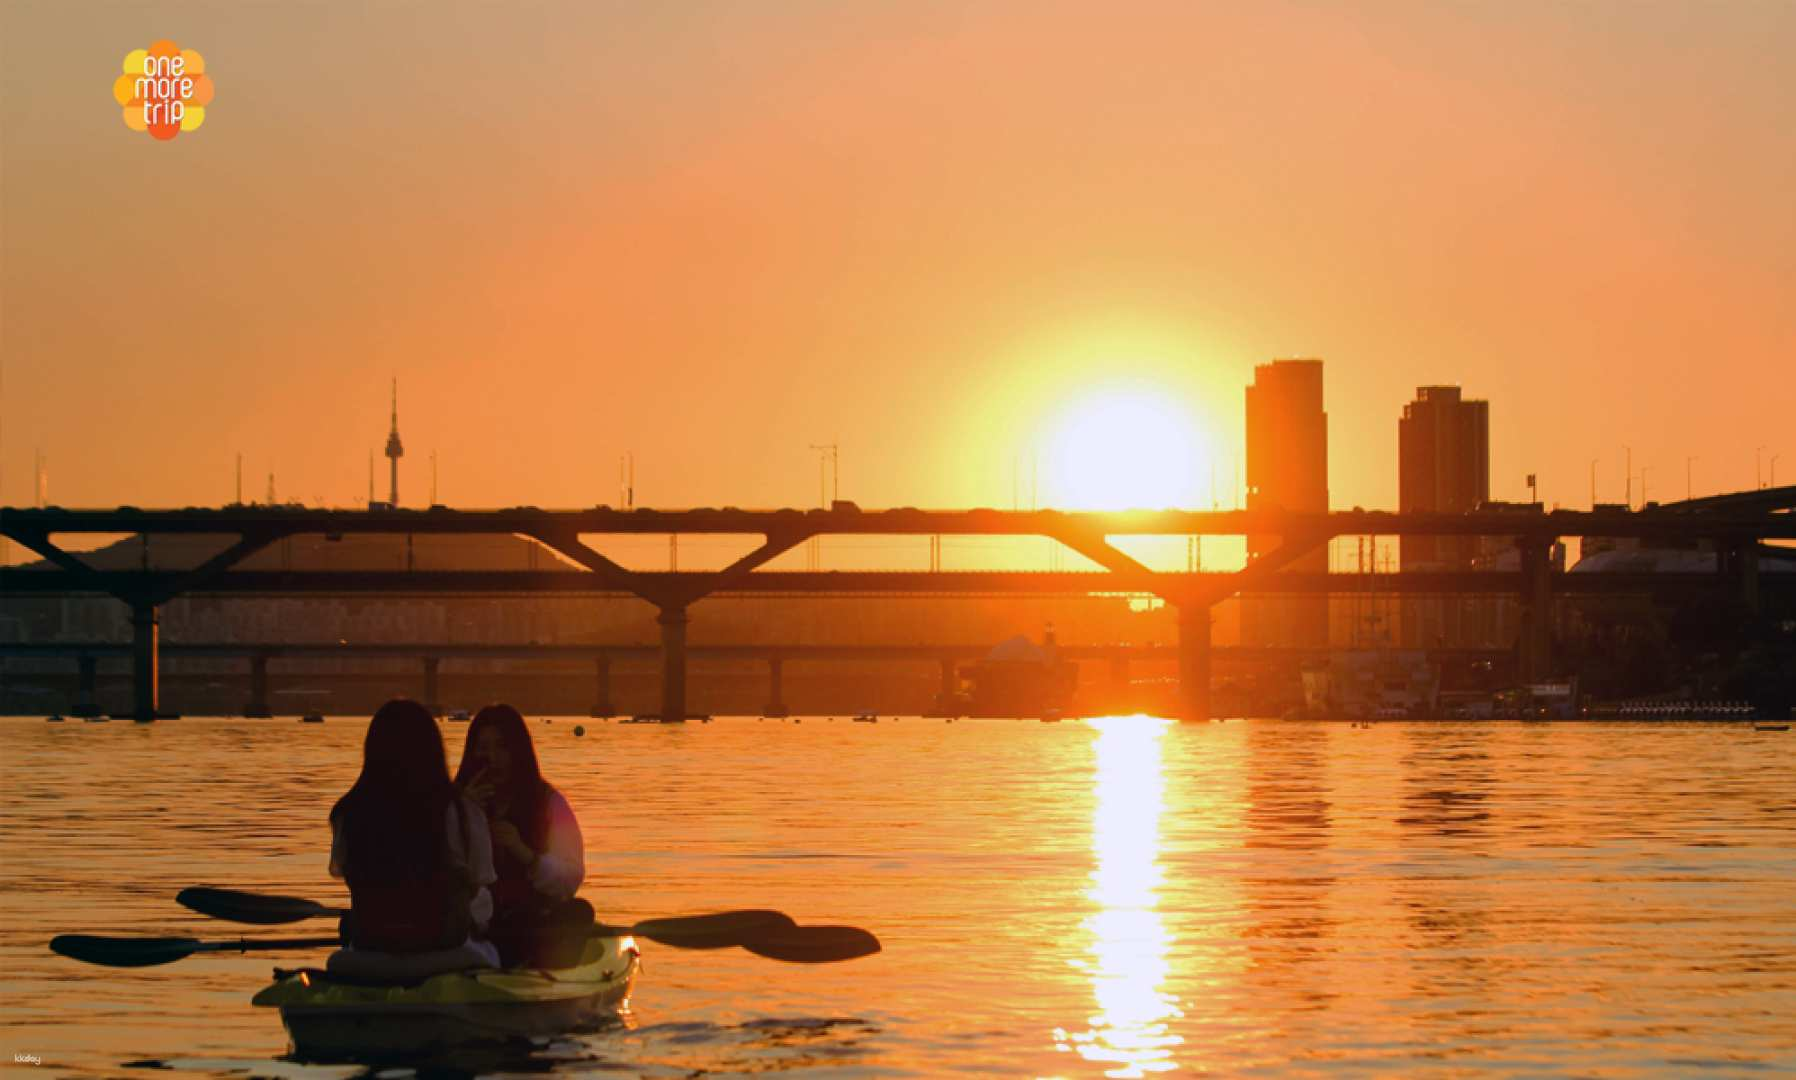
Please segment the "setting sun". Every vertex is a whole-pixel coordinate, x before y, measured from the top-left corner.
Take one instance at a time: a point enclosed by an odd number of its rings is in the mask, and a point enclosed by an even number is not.
[[[1108,391],[1081,398],[1066,409],[1054,427],[1045,464],[1046,503],[1070,509],[1110,510],[1191,506],[1197,502],[1197,479],[1202,453],[1189,412],[1168,395],[1149,387]]]

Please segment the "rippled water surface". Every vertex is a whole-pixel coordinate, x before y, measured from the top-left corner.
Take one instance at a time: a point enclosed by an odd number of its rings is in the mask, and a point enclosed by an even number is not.
[[[1256,721],[1184,726],[1137,718],[1066,722],[805,719],[802,723],[734,719],[675,727],[532,721],[546,772],[569,796],[587,833],[589,901],[615,920],[739,907],[778,907],[806,922],[864,925],[885,941],[882,955],[844,964],[796,967],[732,951],[681,951],[646,945],[646,970],[624,1023],[470,1069],[659,1076],[710,1074],[1137,1076],[1166,1071],[1247,1075],[1775,1075],[1796,1072],[1796,736],[1745,725],[1301,724]],[[325,876],[328,805],[354,778],[365,721],[335,717],[325,724],[187,719],[144,725],[0,720],[0,1062],[36,1057],[53,1076],[117,1076],[146,1066],[207,1075],[348,1076],[358,1069],[290,1062],[278,1017],[247,1002],[287,954],[197,956],[163,967],[121,971],[53,957],[44,945],[55,932],[221,936],[235,931],[174,906],[180,887],[208,883],[342,901],[343,889]]]

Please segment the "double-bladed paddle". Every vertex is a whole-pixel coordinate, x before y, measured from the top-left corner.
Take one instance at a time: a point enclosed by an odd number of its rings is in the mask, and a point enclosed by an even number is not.
[[[877,937],[864,929],[841,926],[800,926],[788,915],[779,911],[750,909],[702,915],[647,919],[628,926],[595,924],[591,933],[601,936],[631,935],[672,947],[696,949],[739,947],[763,957],[797,963],[816,963],[849,960],[881,951]],[[216,918],[260,925],[277,925],[323,916],[341,916],[345,910],[297,897],[270,896],[210,887],[190,887],[177,894],[177,902],[190,909]]]
[[[289,949],[334,947],[340,943],[336,937],[273,939],[240,939],[233,941],[206,942],[190,938],[124,938],[74,934],[66,934],[51,939],[50,948],[58,954],[89,963],[118,967],[143,967],[170,963],[200,952],[247,952],[253,950]]]

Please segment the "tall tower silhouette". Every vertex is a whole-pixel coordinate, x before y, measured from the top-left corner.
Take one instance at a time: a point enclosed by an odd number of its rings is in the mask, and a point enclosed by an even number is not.
[[[399,504],[397,481],[397,472],[399,460],[404,453],[397,425],[397,390],[395,377],[393,381],[391,426],[384,452],[390,463],[390,489],[389,506],[396,508]]]
[[[1254,367],[1254,381],[1245,392],[1246,470],[1246,508],[1250,511],[1324,512],[1328,509],[1327,462],[1327,415],[1324,408],[1323,361],[1315,358],[1278,359]],[[1312,597],[1256,597],[1241,603],[1242,644],[1255,645],[1326,647],[1329,642],[1329,604],[1326,596]],[[1247,538],[1249,562],[1275,550],[1284,542],[1282,536],[1250,534]],[[1298,559],[1291,568],[1298,572],[1327,573],[1329,556],[1325,547]]]

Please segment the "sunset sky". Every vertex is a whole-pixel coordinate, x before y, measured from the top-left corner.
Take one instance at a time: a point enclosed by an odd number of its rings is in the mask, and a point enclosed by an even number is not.
[[[254,498],[274,471],[281,497],[356,505],[387,427],[389,379],[399,379],[405,502],[422,503],[436,451],[442,501],[463,506],[616,502],[618,455],[634,451],[640,505],[812,505],[818,496],[816,442],[841,444],[841,494],[867,507],[1007,505],[1034,455],[1042,503],[1091,501],[1094,481],[1077,460],[1109,430],[1140,433],[1183,460],[1138,462],[1161,480],[1120,488],[1191,506],[1234,501],[1245,387],[1254,365],[1282,355],[1325,359],[1333,504],[1395,507],[1398,415],[1418,384],[1456,383],[1491,402],[1492,497],[1521,498],[1534,471],[1546,501],[1586,506],[1593,457],[1603,499],[1620,499],[1626,444],[1653,497],[1683,497],[1690,454],[1696,493],[1753,486],[1756,450],[1796,473],[1796,3],[1200,4],[893,3],[579,4],[99,4],[10,0],[0,9],[2,505],[30,504],[34,453],[48,457],[51,501],[63,505],[213,506],[230,499],[237,452]],[[165,37],[203,53],[217,94],[202,128],[162,143],[125,128],[109,90],[124,55]],[[1101,403],[1133,402],[1107,430]]]

